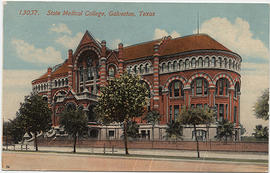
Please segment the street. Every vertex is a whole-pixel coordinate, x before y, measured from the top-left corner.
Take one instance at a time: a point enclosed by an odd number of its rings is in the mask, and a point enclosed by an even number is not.
[[[39,153],[29,152],[19,152],[3,151],[2,156],[2,166],[3,170],[36,170],[59,171],[192,171],[215,172],[267,172],[268,168],[267,163],[253,163],[229,162],[221,161],[223,162],[211,161],[182,160],[168,159],[144,158],[128,158],[120,157],[87,155],[79,154],[49,153],[45,153],[37,152]]]

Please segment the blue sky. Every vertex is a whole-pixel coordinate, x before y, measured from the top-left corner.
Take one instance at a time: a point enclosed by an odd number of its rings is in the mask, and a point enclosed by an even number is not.
[[[24,2],[7,2],[4,6],[4,32],[3,81],[3,96],[10,98],[3,101],[3,113],[4,117],[14,117],[16,110],[12,109],[10,104],[14,104],[18,106],[22,100],[23,96],[29,93],[31,89],[30,81],[44,73],[48,67],[61,62],[67,57],[67,50],[70,48],[74,49],[82,35],[87,30],[92,33],[95,38],[99,40],[107,40],[107,45],[111,48],[115,48],[118,43],[122,41],[124,45],[130,45],[145,41],[152,40],[169,34],[174,37],[181,36],[190,35],[197,31],[197,15],[199,12],[200,30],[201,33],[206,33],[230,49],[241,55],[243,60],[242,67],[242,73],[241,119],[251,132],[256,123],[264,123],[255,119],[251,108],[264,88],[269,88],[269,6],[265,4],[217,4],[157,3],[86,3]],[[46,16],[48,10],[59,10],[57,11],[69,10],[84,11],[89,10],[104,11],[107,16],[103,17],[76,16],[72,17],[62,16]],[[134,12],[137,16],[135,17],[118,17],[108,16],[108,11],[124,11]],[[40,15],[36,16],[20,16],[18,11],[23,9],[38,9]],[[155,12],[155,16],[142,17],[138,16],[139,10]],[[254,80],[261,83],[254,86]]]

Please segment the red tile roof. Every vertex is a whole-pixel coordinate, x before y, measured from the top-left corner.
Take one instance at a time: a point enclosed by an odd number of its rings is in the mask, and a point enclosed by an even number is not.
[[[160,53],[161,56],[191,51],[196,50],[219,50],[230,51],[230,50],[209,36],[205,34],[195,34],[197,35],[192,35],[183,37],[179,37],[174,39],[167,40],[167,41],[164,46],[162,46]],[[153,50],[155,43],[159,43],[163,40],[161,39],[151,41],[137,44],[129,46],[123,48],[123,60],[131,60],[144,57],[151,56],[154,54],[154,50]],[[68,72],[68,65],[66,60],[61,66],[54,71],[52,73],[52,77],[57,74],[62,74]],[[48,72],[47,72],[39,78],[37,79],[43,79],[48,77]]]
[[[69,72],[68,71],[68,64],[66,60],[63,64],[54,71],[53,71],[51,75],[52,77],[58,74],[61,74]],[[44,79],[48,77],[48,72],[47,72],[40,77],[37,79]]]
[[[179,37],[174,39],[170,39],[162,48],[160,52],[161,56],[178,53],[191,51],[196,50],[221,50],[230,51],[230,50],[209,36],[205,34],[195,34],[197,35],[192,35],[183,37]],[[161,39],[157,40],[134,45],[126,47],[123,48],[123,59],[126,60],[130,60],[144,57],[151,56],[154,54],[153,48],[155,44],[161,42]]]

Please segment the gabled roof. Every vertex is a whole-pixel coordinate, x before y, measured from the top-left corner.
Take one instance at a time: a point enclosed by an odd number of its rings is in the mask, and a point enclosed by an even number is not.
[[[86,31],[77,47],[75,53],[73,54],[76,54],[78,50],[81,46],[81,45],[86,44],[92,42],[94,42],[97,46],[101,48],[101,45],[88,31],[87,29]]]
[[[192,35],[168,40],[162,48],[160,52],[161,56],[179,53],[197,50],[218,50],[231,51],[227,48],[209,36],[205,34],[195,34],[197,35]],[[156,40],[155,40],[125,47],[123,49],[123,59],[126,60],[131,60],[144,57],[151,56],[155,53],[153,49],[155,44],[160,42],[162,40],[160,39]]]

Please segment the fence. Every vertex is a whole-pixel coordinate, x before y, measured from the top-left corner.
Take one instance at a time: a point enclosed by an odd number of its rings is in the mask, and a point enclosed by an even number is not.
[[[228,142],[226,145],[224,142],[214,141],[203,141],[199,142],[200,151],[223,151],[246,152],[268,152],[268,142]],[[196,141],[128,141],[128,148],[137,149],[161,149],[182,150],[196,150]],[[77,144],[78,147],[93,148],[124,148],[124,144],[122,140],[96,140],[86,139],[84,140],[79,140]],[[73,145],[73,140],[67,139],[58,139],[54,140],[40,139],[39,142],[39,146],[49,146],[56,147],[65,146],[65,147]]]

